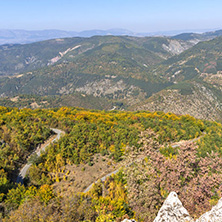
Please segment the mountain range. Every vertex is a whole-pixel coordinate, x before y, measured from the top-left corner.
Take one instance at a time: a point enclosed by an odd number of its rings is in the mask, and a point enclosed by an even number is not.
[[[169,215],[162,204],[169,201],[168,194],[172,191],[176,191],[181,202],[177,198],[177,194],[173,192],[169,195],[177,205],[177,212],[184,205],[186,219],[191,220],[212,209],[211,217],[218,213],[214,211],[221,203],[222,179],[221,175],[222,163],[222,125],[218,121],[222,121],[222,40],[221,31],[200,34],[185,33],[170,37],[162,36],[156,37],[118,36],[112,35],[85,37],[58,38],[26,44],[6,44],[0,46],[0,221],[6,222],[17,221],[126,221],[126,218],[134,218],[138,221],[157,221],[161,214]],[[213,207],[218,201],[219,205]]]
[[[51,107],[68,105],[96,109],[105,109],[146,110],[172,112],[179,114],[190,114],[200,119],[222,120],[222,53],[222,30],[200,34],[186,33],[170,37],[151,37],[117,36],[112,35],[87,37],[61,38],[20,45],[0,45],[0,104],[5,105],[36,108],[41,107]]]
[[[29,43],[46,40],[57,38],[79,37],[90,37],[96,35],[134,35],[136,34],[128,30],[122,29],[99,30],[87,30],[79,32],[73,31],[55,30],[57,29],[45,30],[19,30],[21,29],[15,30],[1,29],[0,32],[0,44],[22,44]]]
[[[98,29],[90,30],[86,30],[78,32],[76,31],[69,31],[52,29],[46,30],[33,30],[11,29],[0,29],[0,45],[7,44],[25,44],[40,41],[48,40],[56,38],[60,38],[81,37],[91,37],[97,35],[103,35],[101,36],[112,35],[119,36],[124,35],[141,37],[150,36],[172,36],[177,35],[176,38],[184,38],[187,36],[191,36],[199,38],[208,38],[208,36],[214,37],[217,35],[217,31],[211,30],[197,30],[177,30],[169,31],[147,32],[139,33],[141,32],[135,32],[125,29],[114,29],[102,30]],[[202,34],[199,33],[204,33]]]

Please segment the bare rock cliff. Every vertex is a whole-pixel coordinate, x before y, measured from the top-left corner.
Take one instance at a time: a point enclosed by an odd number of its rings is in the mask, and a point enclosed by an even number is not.
[[[188,222],[193,221],[188,212],[183,206],[176,193],[172,191],[164,202],[161,208],[158,213],[157,217],[155,218],[154,222]]]
[[[197,220],[195,221],[198,222],[221,222],[222,220],[222,197],[217,204],[217,205],[212,208],[211,211],[209,211],[204,214]]]
[[[183,206],[176,193],[172,191],[164,202],[157,216],[154,221],[155,222],[193,222],[195,221],[191,218],[188,212]],[[216,206],[215,206],[209,211],[205,213],[198,219],[195,222],[222,222],[222,198],[221,198]]]

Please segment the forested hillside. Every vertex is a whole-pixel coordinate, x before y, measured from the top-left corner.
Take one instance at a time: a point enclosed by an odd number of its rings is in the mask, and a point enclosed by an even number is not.
[[[188,48],[192,47],[195,44],[188,41],[178,40],[172,40],[170,38],[164,37],[143,37],[143,38],[123,36],[95,36],[88,38],[79,38],[81,37],[55,39],[21,45],[17,44],[13,45],[4,45],[0,46],[0,75],[3,76],[19,74],[52,65],[56,63],[65,63],[66,71],[75,68],[75,73],[106,74],[122,74],[122,72],[132,75],[141,73],[140,76],[146,70],[146,66],[152,65],[181,52]],[[178,46],[173,50],[171,41]]]
[[[57,39],[23,45],[9,45],[1,46],[0,67],[2,78],[0,78],[0,105],[16,107],[39,108],[47,108],[67,106],[76,106],[95,109],[106,110],[116,109],[121,110],[145,110],[171,112],[178,114],[189,114],[197,118],[221,121],[222,117],[221,62],[221,37],[214,38],[221,33],[216,32],[196,37],[199,41],[194,41],[194,36],[186,34],[172,38],[162,37],[145,37],[141,38],[126,36],[96,36],[89,38],[73,38]],[[213,40],[196,43],[207,39]]]
[[[222,38],[220,37],[206,42],[202,42],[184,52],[165,61],[157,66],[155,70],[156,74],[163,78],[167,79],[175,84],[165,89],[164,89],[146,100],[134,105],[131,109],[138,110],[144,109],[153,110],[161,110],[167,112],[171,111],[175,113],[182,114],[188,113],[198,118],[201,118],[221,121],[222,115],[222,94],[221,81],[222,75],[221,62]]]
[[[221,172],[222,138],[221,140],[222,127],[220,123],[198,120],[188,115],[178,116],[171,113],[156,112],[152,113],[147,111],[140,112],[102,111],[63,107],[59,109],[23,109],[0,107],[0,186],[1,216],[3,221],[114,221],[120,221],[124,218],[135,218],[139,221],[152,221],[169,192],[173,190],[177,192],[187,209],[189,209],[193,216],[197,216],[210,208],[221,196],[222,181]],[[61,129],[66,133],[62,138],[48,147],[40,157],[33,155],[28,160],[32,165],[23,186],[14,182],[19,170],[27,161],[31,153],[37,146],[53,136],[50,127]],[[107,179],[104,183],[98,182],[89,192],[81,193],[92,182],[119,168],[118,173]]]
[[[81,106],[86,108],[109,109],[116,107],[119,109],[125,108],[129,105],[135,104],[170,85],[172,83],[165,82],[153,75],[148,75],[148,70],[154,65],[176,54],[177,54],[194,45],[188,41],[175,40],[165,37],[147,37],[141,38],[125,36],[96,36],[89,38],[72,38],[51,40],[23,45],[7,45],[1,46],[0,71],[2,78],[0,78],[0,104],[4,105],[20,107],[29,107],[33,108],[40,107],[52,107],[65,105],[74,106]],[[88,97],[93,102],[90,104]],[[56,97],[56,101],[52,97]]]

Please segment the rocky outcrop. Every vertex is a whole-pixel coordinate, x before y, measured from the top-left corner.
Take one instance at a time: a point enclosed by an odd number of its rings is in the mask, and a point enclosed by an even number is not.
[[[168,44],[164,44],[163,43],[162,48],[165,50],[169,52],[173,55],[177,55],[190,48],[196,44],[197,44],[197,42],[191,41],[183,41],[172,39],[168,39]]]
[[[212,211],[209,211],[204,214],[197,220],[195,221],[198,222],[221,222],[222,220],[222,198],[221,198],[216,206],[215,206],[210,210]]]
[[[157,216],[154,221],[155,222],[184,222],[193,221],[188,212],[183,206],[176,193],[172,191],[164,202],[163,205],[159,211]]]
[[[176,193],[172,191],[164,202],[157,216],[154,221],[155,222],[193,222],[195,221],[191,218],[188,212],[183,206]],[[215,206],[209,211],[204,214],[198,219],[195,222],[222,222],[222,198],[221,198],[216,206]]]
[[[222,198],[221,198],[216,206],[215,206],[209,211],[204,214],[198,219],[196,221],[190,216],[188,212],[183,206],[176,193],[172,191],[164,202],[158,213],[157,217],[155,218],[154,222],[222,222]],[[137,222],[133,219],[125,219],[121,222]]]

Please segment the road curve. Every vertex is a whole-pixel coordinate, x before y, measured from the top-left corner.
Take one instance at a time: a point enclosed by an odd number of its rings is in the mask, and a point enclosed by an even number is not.
[[[30,155],[27,159],[33,154],[36,153],[38,157],[39,155],[40,157],[41,152],[44,152],[47,146],[48,146],[52,143],[60,139],[61,138],[61,134],[64,134],[64,132],[58,129],[52,128],[50,129],[55,132],[57,135],[53,140],[47,143],[39,150],[37,150],[31,154]],[[18,177],[17,175],[16,183],[20,183],[23,184],[23,181],[26,175],[28,170],[32,164],[28,163],[20,170]]]
[[[118,169],[108,174],[94,182],[87,187],[83,192],[84,193],[86,193],[92,188],[93,184],[97,183],[100,179],[103,183],[106,179],[107,178],[113,174],[117,174],[118,173],[120,169]],[[194,142],[198,140],[203,137],[206,133],[204,131],[203,135],[202,135],[197,138],[195,138],[190,140],[179,142],[173,145],[168,145],[174,148],[179,147],[183,144],[188,142],[191,143],[189,142]],[[131,166],[134,162],[131,163],[126,165],[126,167]]]
[[[118,169],[110,173],[99,179],[100,180],[103,182],[110,176],[113,174],[119,173],[117,172],[121,169]],[[92,187],[94,183],[95,184],[97,182],[94,182],[88,186],[83,192],[84,193],[88,192]]]
[[[181,146],[181,144],[183,144],[189,142],[189,143],[194,142],[198,140],[203,137],[206,133],[204,132],[202,135],[197,138],[191,139],[192,140],[182,141],[177,143],[173,145],[170,146],[173,148],[175,148]]]

